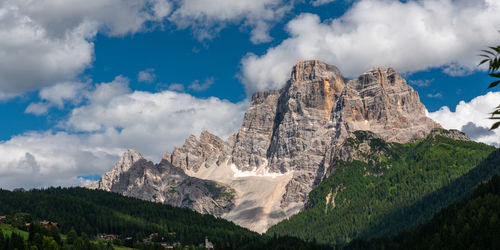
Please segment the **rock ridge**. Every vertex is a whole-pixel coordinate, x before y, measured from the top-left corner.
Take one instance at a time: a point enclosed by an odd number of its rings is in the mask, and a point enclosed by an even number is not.
[[[229,219],[240,225],[261,233],[271,226],[303,209],[308,193],[334,170],[336,159],[360,156],[354,150],[369,150],[369,145],[360,144],[363,148],[342,148],[343,143],[356,131],[368,131],[372,137],[389,142],[404,143],[423,138],[441,126],[426,116],[426,109],[420,101],[418,93],[392,68],[374,67],[351,81],[343,76],[338,68],[317,60],[298,61],[291,71],[290,78],[281,89],[258,92],[252,95],[250,105],[245,113],[241,127],[226,141],[204,130],[198,137],[190,135],[182,146],[164,154],[159,165],[154,165],[132,151],[128,151],[111,172],[104,175],[93,187],[178,206],[185,206]],[[219,194],[206,186],[203,180],[215,183],[224,189],[225,201],[218,201]],[[130,163],[138,169],[150,169],[148,173],[138,172],[122,182],[123,171],[131,172]],[[190,198],[193,202],[186,204],[178,201],[189,192],[201,194]],[[137,183],[138,178],[150,181],[147,189]],[[179,184],[188,179],[193,181],[192,188]],[[223,210],[212,204],[225,203]],[[453,134],[455,139],[465,139],[459,135]],[[175,190],[170,194],[167,190]]]
[[[87,188],[94,189],[99,189],[119,193],[123,195],[150,201],[162,203],[180,207],[189,208],[204,214],[208,213],[219,216],[229,211],[234,207],[233,198],[235,190],[221,183],[209,180],[204,180],[186,175],[182,169],[175,167],[167,161],[163,160],[158,164],[154,164],[143,157],[136,150],[128,150],[122,156],[119,161],[111,171],[103,175],[100,180],[87,186]]]

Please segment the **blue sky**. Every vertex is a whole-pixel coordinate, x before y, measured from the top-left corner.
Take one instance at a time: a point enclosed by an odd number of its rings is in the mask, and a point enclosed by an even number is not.
[[[0,1],[0,108],[3,121],[0,125],[0,188],[80,185],[86,181],[82,176],[97,176],[110,169],[125,149],[134,148],[156,162],[163,153],[181,144],[189,134],[199,134],[204,128],[226,139],[239,127],[250,96],[253,92],[283,86],[295,61],[307,59],[319,59],[339,67],[347,77],[353,78],[374,66],[392,67],[399,71],[419,93],[431,116],[445,127],[465,130],[475,140],[499,146],[500,134],[488,131],[487,114],[500,99],[500,93],[485,89],[491,80],[477,65],[479,49],[500,42],[500,2],[493,0],[424,0],[408,1],[386,0],[324,0],[302,1],[262,0],[161,0],[127,1],[115,0],[69,1],[41,0],[34,4],[28,0]]]

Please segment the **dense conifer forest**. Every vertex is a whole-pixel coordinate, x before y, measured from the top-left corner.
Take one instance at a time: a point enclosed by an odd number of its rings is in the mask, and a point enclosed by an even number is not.
[[[420,225],[409,230],[406,230],[392,237],[385,237],[374,239],[369,241],[361,240],[355,240],[345,248],[349,249],[459,249],[497,249],[500,245],[500,176],[496,175],[488,182],[484,184],[480,184],[471,197],[462,200],[454,203],[435,214],[432,219]]]
[[[287,235],[329,244],[341,246],[357,238],[367,239],[384,235],[392,235],[406,228],[417,225],[430,218],[433,214],[457,200],[471,194],[477,184],[487,180],[500,171],[500,151],[481,143],[455,140],[440,135],[430,136],[415,143],[400,144],[394,143],[387,143],[379,139],[372,137],[370,133],[358,131],[350,143],[355,147],[368,140],[372,151],[365,155],[366,161],[339,162],[331,176],[321,182],[310,194],[306,210],[268,229],[267,235]]]
[[[183,209],[123,196],[113,193],[97,190],[90,190],[82,188],[48,188],[48,189],[12,192],[0,189],[0,215],[7,215],[7,223],[12,226],[27,231],[33,230],[26,223],[35,224],[40,221],[45,220],[58,223],[60,232],[65,235],[72,235],[73,239],[70,243],[58,240],[54,232],[46,231],[39,232],[36,244],[31,240],[35,233],[29,233],[29,238],[23,243],[18,233],[5,234],[1,233],[0,243],[8,249],[16,248],[21,249],[38,244],[38,249],[103,249],[110,246],[104,243],[100,244],[88,240],[101,233],[118,235],[119,239],[113,241],[114,244],[143,249],[150,249],[158,246],[154,244],[144,244],[144,240],[154,233],[159,240],[173,245],[177,244],[181,249],[185,246],[198,247],[204,242],[205,237],[213,244],[216,249],[241,249],[270,248],[293,249],[319,249],[323,247],[318,245],[290,237],[282,239],[263,236],[236,225],[231,222],[209,215],[203,215],[187,209]],[[43,247],[43,244],[50,244],[56,248]],[[72,245],[74,240],[81,248]],[[22,242],[24,247],[15,247],[11,244],[21,246]],[[54,239],[55,245],[51,244]]]

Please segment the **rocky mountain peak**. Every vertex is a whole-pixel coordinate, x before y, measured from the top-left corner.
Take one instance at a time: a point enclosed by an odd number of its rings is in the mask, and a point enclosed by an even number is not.
[[[355,80],[350,83],[358,83],[355,86],[357,90],[361,90],[366,88],[370,88],[372,84],[377,83],[382,88],[391,88],[396,86],[407,85],[405,80],[400,76],[400,74],[390,67],[384,70],[382,67],[375,67],[363,73]]]
[[[196,172],[202,167],[207,165],[211,165],[222,160],[223,156],[222,155],[224,149],[225,143],[222,139],[205,130],[201,132],[199,137],[191,135],[186,139],[184,145],[175,148],[172,152],[168,152],[163,155],[162,159],[177,167],[181,168],[185,171]]]
[[[119,161],[115,166],[115,169],[119,170],[120,172],[124,172],[130,169],[131,165],[132,166],[140,160],[146,160],[140,153],[133,149],[129,149],[123,153]]]
[[[111,171],[104,174],[99,181],[93,183],[86,187],[94,189],[102,189],[108,191],[112,191],[113,185],[121,180],[123,175],[135,167],[139,167],[140,168],[145,165],[152,165],[152,163],[142,156],[140,153],[133,149],[129,149],[124,152],[119,160]]]
[[[332,65],[329,65],[321,61],[317,60],[307,60],[303,61],[298,61],[292,69],[290,80],[293,81],[309,81],[314,80],[320,78],[327,79],[331,77],[341,77],[340,70],[336,67]]]
[[[368,130],[377,134],[387,141],[403,143],[425,137],[433,128],[440,128],[440,125],[436,123],[426,116],[426,111],[425,106],[421,103],[417,92],[413,90],[399,74],[391,68],[385,69],[378,67],[370,70],[362,74],[357,78],[348,82],[345,87],[339,101],[335,111],[334,119],[341,122],[339,125],[344,134],[358,130]]]
[[[302,209],[310,191],[330,173],[334,172],[338,159],[355,158],[362,161],[362,151],[372,150],[368,142],[361,142],[351,147],[343,147],[345,141],[360,135],[376,140],[403,143],[426,137],[435,128],[441,127],[426,116],[425,108],[418,95],[394,69],[377,67],[369,70],[353,80],[346,79],[336,67],[317,60],[308,60],[295,63],[290,78],[281,89],[258,92],[253,95],[250,107],[246,110],[241,128],[226,141],[207,131],[202,131],[199,136],[190,135],[181,146],[164,154],[160,164],[154,165],[134,150],[130,150],[125,153],[112,171],[104,175],[95,187],[149,200],[187,207],[220,216],[258,232],[265,232],[270,226],[296,213]],[[452,133],[455,138],[462,138],[460,134]]]

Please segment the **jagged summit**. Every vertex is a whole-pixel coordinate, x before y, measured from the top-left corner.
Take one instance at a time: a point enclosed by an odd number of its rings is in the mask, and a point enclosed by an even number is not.
[[[140,160],[145,159],[141,154],[134,149],[129,149],[125,152],[124,152],[120,159],[119,164],[125,166],[129,167],[135,163]]]
[[[129,149],[123,153],[119,160],[111,171],[104,174],[98,181],[91,184],[86,187],[93,189],[100,189],[108,191],[112,191],[113,187],[113,184],[118,182],[121,178],[123,174],[129,171],[133,166],[140,165],[149,164],[147,163],[153,164],[143,157],[140,153],[133,149]]]
[[[336,66],[330,65],[318,60],[303,60],[305,61],[300,61],[295,64],[292,69],[291,74],[290,81],[309,81],[321,78],[325,79],[333,77],[338,77],[343,78],[340,71]]]
[[[400,74],[390,67],[384,70],[382,67],[378,66],[371,69],[363,73],[358,77],[358,81],[361,83],[369,83],[375,81],[377,81],[383,88],[385,83],[390,85],[388,86],[393,86],[397,85],[406,84],[406,82],[401,78]]]
[[[118,162],[115,166],[114,169],[118,172],[125,172],[129,170],[132,166],[140,161],[148,161],[145,157],[134,149],[129,149],[123,153]]]
[[[269,227],[303,209],[308,193],[334,170],[338,159],[359,155],[342,148],[343,143],[354,131],[369,131],[385,141],[403,143],[423,138],[439,125],[426,116],[425,109],[418,95],[394,69],[374,68],[351,80],[346,79],[336,67],[317,60],[299,61],[293,68],[290,78],[281,89],[258,92],[252,96],[251,105],[245,113],[241,128],[226,141],[204,130],[199,137],[192,135],[186,139],[184,145],[164,154],[160,163],[155,165],[144,159],[136,151],[128,151],[113,170],[102,177],[97,187],[148,200],[153,200],[217,215],[258,232],[265,232]],[[198,194],[190,197],[193,202],[181,202],[188,192]],[[187,179],[199,184],[188,185]],[[223,195],[213,187],[221,187]],[[202,181],[212,181],[215,186]]]
[[[413,90],[399,74],[391,68],[385,70],[379,67],[370,70],[360,75],[359,77],[348,82],[344,88],[342,96],[337,104],[335,119],[342,121],[341,127],[346,133],[357,130],[368,130],[377,134],[387,141],[404,143],[425,137],[433,128],[440,128],[441,126],[426,116],[426,111],[425,106],[421,103],[417,92]]]

